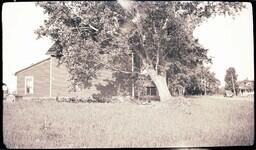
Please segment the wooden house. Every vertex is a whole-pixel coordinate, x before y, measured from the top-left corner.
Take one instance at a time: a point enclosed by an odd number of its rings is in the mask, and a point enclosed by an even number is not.
[[[66,64],[59,64],[57,56],[59,56],[61,52],[61,47],[56,42],[47,52],[46,54],[51,56],[50,57],[34,64],[28,67],[18,71],[14,74],[17,76],[17,95],[24,97],[49,97],[54,98],[58,96],[76,96],[89,97],[95,94],[99,94],[103,96],[137,96],[138,94],[132,90],[134,90],[132,80],[128,74],[117,73],[110,70],[104,69],[100,70],[97,74],[97,79],[92,79],[92,84],[87,88],[81,89],[76,87],[72,89],[70,87],[72,86],[69,80],[69,74],[65,65]],[[152,83],[144,87],[145,95],[154,96],[158,95],[157,90]]]

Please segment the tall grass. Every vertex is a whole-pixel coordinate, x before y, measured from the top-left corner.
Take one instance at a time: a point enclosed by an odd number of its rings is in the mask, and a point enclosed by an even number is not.
[[[188,98],[184,100],[190,103],[178,103],[181,101],[176,98],[166,103],[147,105],[123,104],[113,104],[59,103],[52,101],[24,101],[20,100],[15,103],[4,103],[3,116],[4,142],[8,148],[64,148],[73,147],[77,148],[96,147],[177,147],[186,146],[191,147],[249,145],[253,144],[254,134],[254,106],[252,98],[238,98],[235,100],[228,98],[206,97],[199,97],[195,98]]]

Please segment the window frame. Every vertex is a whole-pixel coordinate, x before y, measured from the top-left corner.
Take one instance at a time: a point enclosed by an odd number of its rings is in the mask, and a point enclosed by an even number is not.
[[[146,92],[148,96],[157,96],[157,91],[156,87],[145,87],[147,88],[147,92]],[[155,94],[152,94],[152,90],[154,89],[155,90]],[[148,92],[149,90],[149,94]]]
[[[33,76],[25,76],[25,95],[30,95],[34,94],[34,80]],[[27,85],[27,80],[30,79],[31,79],[32,84],[32,88],[31,93],[27,93],[27,89],[26,91]]]

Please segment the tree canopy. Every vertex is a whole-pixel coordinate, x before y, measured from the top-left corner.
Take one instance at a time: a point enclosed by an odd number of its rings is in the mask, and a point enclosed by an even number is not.
[[[234,67],[229,67],[226,71],[225,80],[224,78],[225,82],[225,90],[230,90],[235,93],[238,91],[237,76],[239,75],[237,75]]]
[[[99,1],[67,1],[63,2],[40,2],[36,4],[44,9],[44,13],[48,14],[49,18],[44,23],[36,32],[39,38],[43,36],[49,37],[56,42],[62,47],[61,56],[61,61],[65,63],[71,76],[71,81],[75,84],[83,86],[87,85],[96,75],[97,71],[103,67],[125,73],[132,73],[126,62],[129,63],[131,53],[135,53],[140,59],[140,68],[138,74],[148,75],[156,85],[159,91],[160,97],[168,97],[167,86],[164,79],[167,74],[180,74],[182,78],[186,78],[186,74],[190,72],[199,65],[211,61],[207,56],[207,50],[200,45],[197,39],[194,39],[193,34],[194,29],[209,17],[220,14],[234,15],[244,7],[242,3],[236,2],[183,2],[177,1],[173,2],[163,1]]]

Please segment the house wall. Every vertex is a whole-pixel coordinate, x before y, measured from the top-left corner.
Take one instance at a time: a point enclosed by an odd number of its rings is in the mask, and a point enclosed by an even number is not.
[[[109,70],[103,69],[97,73],[97,79],[93,79],[91,83],[93,84],[89,86],[88,87],[88,88],[80,90],[81,91],[71,91],[69,87],[71,86],[69,80],[68,82],[69,76],[69,74],[67,69],[64,64],[62,64],[58,65],[58,61],[55,57],[51,57],[51,65],[52,63],[51,72],[51,96],[55,97],[58,96],[79,96],[88,97],[93,95],[94,94],[98,94],[104,96],[126,95],[131,95],[131,85],[128,79],[127,80],[127,76],[118,74],[119,75],[113,74],[113,72]]]
[[[31,67],[19,72],[16,74],[17,78],[17,93],[19,96],[30,97],[45,97],[50,95],[49,90],[50,92],[50,86],[49,88],[50,82],[50,63],[50,59],[48,59],[44,61]],[[25,76],[33,76],[33,94],[29,95],[25,95]]]
[[[97,94],[104,96],[104,97],[111,96],[121,95],[126,96],[131,96],[132,86],[132,82],[130,78],[130,74],[117,73],[110,70],[103,69],[97,73],[97,79],[93,79],[90,85],[85,89],[73,91],[69,88],[71,86],[69,80],[69,74],[67,69],[64,64],[58,64],[58,59],[51,57],[51,58],[43,61],[30,67],[23,70],[17,73],[16,72],[17,80],[17,95],[25,97],[45,97],[68,96],[79,96],[88,97]],[[33,94],[29,95],[25,95],[25,76],[33,76]]]

